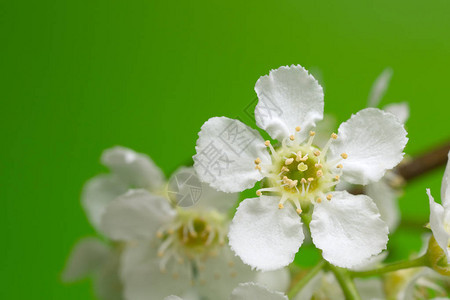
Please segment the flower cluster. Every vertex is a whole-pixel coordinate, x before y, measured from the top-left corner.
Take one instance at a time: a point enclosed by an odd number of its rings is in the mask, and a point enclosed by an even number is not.
[[[319,82],[300,65],[292,65],[274,70],[257,80],[255,88],[258,100],[255,110],[256,130],[236,119],[214,117],[206,121],[200,130],[192,167],[182,166],[166,180],[164,174],[148,156],[123,147],[115,147],[104,151],[100,161],[112,172],[95,177],[86,183],[82,198],[82,204],[90,221],[100,237],[83,239],[74,247],[63,274],[64,281],[73,281],[91,274],[95,280],[95,290],[100,299],[165,299],[169,300],[190,299],[354,299],[412,299],[418,284],[427,284],[435,291],[429,295],[445,295],[446,276],[450,275],[450,191],[450,167],[446,168],[441,193],[442,205],[436,203],[427,189],[430,202],[430,227],[433,234],[421,256],[394,267],[382,263],[385,258],[389,231],[394,231],[400,221],[396,199],[403,178],[393,170],[403,160],[403,151],[408,140],[404,124],[410,115],[406,103],[392,104],[381,109],[376,109],[393,73],[388,69],[377,79],[370,94],[368,107],[353,115],[334,132],[324,116],[324,94]],[[297,253],[302,256],[301,244],[312,242],[322,260],[306,274],[298,271],[292,263]],[[254,188],[257,197],[244,199],[234,212],[241,191]],[[385,274],[389,276],[367,280],[357,278]],[[403,269],[422,267],[417,272],[405,273]],[[399,280],[385,281],[390,276],[399,276]],[[355,192],[355,187],[362,187],[361,192]]]

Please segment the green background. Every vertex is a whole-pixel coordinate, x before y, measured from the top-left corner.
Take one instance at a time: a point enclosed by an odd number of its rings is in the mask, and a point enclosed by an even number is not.
[[[255,126],[245,111],[255,98],[254,84],[259,77],[282,65],[300,64],[320,75],[325,87],[325,111],[336,115],[341,122],[365,106],[371,83],[386,66],[393,67],[394,77],[383,103],[409,101],[411,108],[411,117],[407,124],[410,140],[406,152],[413,155],[442,142],[449,136],[450,4],[448,0],[416,1],[407,0],[355,1],[124,1],[102,0],[42,1],[0,1],[1,142],[0,152],[1,246],[0,299],[89,299],[93,297],[89,280],[70,285],[61,284],[59,277],[70,249],[79,238],[94,234],[79,203],[81,187],[87,179],[106,170],[98,162],[103,149],[116,145],[123,145],[149,154],[168,176],[179,165],[188,162],[193,154],[197,134],[203,122],[213,116],[239,117],[248,124]],[[431,187],[438,199],[443,167],[413,183],[400,200],[404,217],[425,222],[429,209],[424,187]],[[392,254],[394,258],[405,256],[420,247],[420,232],[404,229],[394,236],[392,243],[403,248]],[[298,259],[308,264],[308,255]]]

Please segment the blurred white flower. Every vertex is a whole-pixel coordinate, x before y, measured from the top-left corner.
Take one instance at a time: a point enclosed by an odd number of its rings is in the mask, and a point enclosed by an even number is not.
[[[442,205],[435,202],[431,194],[430,189],[427,189],[427,193],[429,198],[430,208],[430,227],[433,233],[433,235],[437,243],[443,250],[447,258],[447,262],[450,263],[450,152],[448,153],[449,158],[444,174],[441,187],[441,201]]]
[[[261,77],[257,82],[255,88],[259,101],[255,109],[256,124],[273,138],[282,142],[275,149],[269,141],[264,142],[260,134],[239,121],[221,117],[210,118],[202,127],[197,143],[194,167],[202,180],[218,190],[226,192],[238,192],[251,187],[262,178],[267,186],[257,191],[260,198],[246,199],[241,203],[233,220],[229,233],[230,245],[246,264],[260,270],[273,270],[289,265],[304,240],[301,220],[297,214],[313,210],[310,228],[314,244],[323,251],[323,258],[340,267],[353,267],[386,248],[388,228],[380,218],[377,207],[369,197],[364,195],[352,195],[343,191],[333,192],[335,185],[342,179],[354,184],[366,184],[378,180],[390,169],[400,162],[403,156],[402,152],[407,141],[405,129],[392,114],[373,108],[367,108],[354,115],[340,126],[337,135],[333,133],[327,143],[321,149],[315,145],[315,123],[323,118],[323,89],[312,76],[299,65],[272,70],[269,75]],[[266,196],[261,193],[273,193],[277,196]]]
[[[153,194],[143,189],[134,189],[116,199],[107,207],[101,223],[101,229],[110,239],[127,243],[122,255],[121,266],[121,277],[123,282],[125,298],[134,300],[145,299],[161,299],[170,294],[179,294],[192,293],[208,299],[227,299],[232,289],[237,283],[253,279],[254,275],[249,268],[236,259],[227,244],[227,228],[226,211],[237,201],[237,194],[229,194],[216,191],[203,183],[200,199],[194,206],[187,208],[173,207],[166,197]],[[172,176],[182,172],[194,172],[192,168],[182,168]]]

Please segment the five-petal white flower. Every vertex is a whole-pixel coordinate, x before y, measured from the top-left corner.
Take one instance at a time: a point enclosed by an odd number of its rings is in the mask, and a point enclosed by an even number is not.
[[[323,257],[339,267],[353,267],[386,248],[388,230],[372,200],[364,195],[352,195],[346,192],[333,192],[334,187],[341,178],[353,184],[365,184],[379,180],[389,170],[401,161],[407,140],[405,129],[395,116],[374,108],[367,108],[354,115],[340,126],[337,134],[333,134],[324,147],[320,149],[314,144],[314,124],[322,119],[324,106],[322,87],[302,66],[288,67],[281,67],[260,78],[257,82],[255,88],[259,101],[255,109],[256,124],[281,143],[273,147],[270,141],[264,141],[259,133],[239,121],[223,117],[211,118],[202,126],[196,148],[197,153],[194,157],[194,167],[202,180],[218,190],[226,192],[237,192],[250,188],[258,181],[265,178],[265,187],[257,191],[260,198],[246,199],[240,205],[230,228],[229,238],[231,247],[244,262],[257,269],[272,270],[288,265],[293,259],[304,239],[301,219],[296,214],[313,210],[310,228],[314,244],[323,251]],[[277,196],[265,196],[266,191]]]
[[[441,187],[441,201],[442,205],[435,202],[431,194],[430,189],[427,189],[427,193],[429,198],[430,208],[430,226],[434,237],[439,246],[443,249],[444,253],[446,254],[448,263],[450,263],[450,151],[447,157],[449,157],[446,168],[444,174]]]

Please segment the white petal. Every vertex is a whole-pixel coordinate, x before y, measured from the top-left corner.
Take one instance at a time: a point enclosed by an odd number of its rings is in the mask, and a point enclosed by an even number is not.
[[[116,176],[112,175],[100,175],[91,179],[84,185],[81,199],[82,205],[91,224],[98,231],[100,231],[100,226],[101,218],[106,208],[114,199],[123,194],[128,190],[128,186]]]
[[[302,137],[306,136],[311,128],[315,126],[315,122],[321,120],[323,116],[324,105],[322,88],[314,77],[307,73],[309,72],[299,65],[283,66],[275,70],[271,70],[269,74],[261,77],[256,83],[255,88],[259,101],[255,109],[255,116],[257,125],[262,129],[269,133],[272,138],[280,141],[295,133],[295,128],[300,125]]]
[[[104,165],[108,167],[124,181],[135,188],[145,188],[151,191],[156,191],[162,188],[165,180],[162,172],[148,156],[144,154],[136,152],[130,149],[123,147],[118,146],[105,150],[102,155],[101,160]]]
[[[140,300],[159,300],[171,294],[177,294],[181,295],[186,292],[191,288],[190,283],[190,272],[187,266],[178,264],[176,261],[171,261],[167,268],[167,272],[161,272],[159,266],[160,260],[156,254],[157,249],[148,242],[141,242],[132,244],[126,247],[122,255],[121,266],[121,277],[123,282],[125,299]],[[174,274],[177,274],[177,279],[174,279]]]
[[[388,255],[388,251],[384,251],[380,253],[380,254],[372,256],[369,258],[363,261],[362,263],[350,268],[351,270],[358,271],[363,271],[373,269],[377,267],[386,259]]]
[[[447,163],[442,182],[441,187],[441,200],[444,207],[448,210],[450,210],[450,151],[448,154],[448,159]]]
[[[168,189],[168,194],[172,201],[178,205],[187,209],[200,210],[215,210],[226,214],[230,208],[234,206],[238,199],[239,195],[238,193],[227,193],[218,191],[207,184],[201,182],[193,167],[181,167],[174,172],[169,180]]]
[[[385,171],[394,167],[403,159],[403,150],[408,140],[406,137],[407,133],[404,128],[393,115],[374,108],[367,108],[354,115],[347,121],[341,124],[338,131],[338,138],[330,147],[331,152],[330,159],[334,159],[339,158],[341,153],[348,153],[348,158],[342,161],[343,167],[343,179],[355,184],[367,184],[371,181],[377,181],[384,175]]]
[[[376,204],[381,216],[382,220],[385,221],[388,226],[391,233],[394,232],[398,225],[400,220],[400,212],[398,204],[397,193],[383,178],[379,181],[368,184],[365,188],[366,193]]]
[[[310,300],[313,296],[316,291],[320,288],[323,283],[324,279],[324,273],[323,271],[319,271],[319,273],[312,278],[300,291],[294,298],[294,300]],[[336,292],[334,294],[335,298],[336,296]]]
[[[62,275],[62,280],[66,282],[70,282],[78,280],[90,275],[99,270],[104,263],[108,256],[110,251],[106,244],[97,238],[84,238],[77,243],[71,252]]]
[[[399,103],[395,103],[389,104],[383,107],[383,110],[392,114],[396,116],[400,123],[405,124],[409,117],[409,106],[407,102],[403,102]]]
[[[383,282],[378,278],[374,278],[364,279],[356,278],[355,281],[355,285],[362,299],[379,300],[386,299],[386,297],[384,293],[384,289]]]
[[[119,249],[112,249],[110,253],[105,262],[94,279],[94,285],[95,293],[99,299],[118,300],[122,300],[123,298],[122,283],[119,276],[119,270],[121,250]]]
[[[262,196],[259,198],[245,199],[239,206],[230,227],[229,236],[229,240],[231,248],[245,263],[258,270],[266,271],[275,270],[289,265],[293,260],[304,239],[301,220],[293,207],[288,202],[284,209],[278,209],[278,205],[279,197]]]
[[[269,164],[271,160],[262,138],[258,131],[254,130],[237,120],[230,119],[225,117],[214,117],[205,122],[201,129],[197,142],[196,149],[197,154],[193,157],[194,161],[194,167],[201,180],[211,185],[211,187],[224,192],[238,192],[253,187],[256,182],[262,179],[261,173],[255,169],[255,159],[259,157],[262,161],[262,164]]]
[[[183,300],[183,299],[177,296],[173,295],[169,296],[163,299],[166,300]]]
[[[257,272],[256,277],[256,283],[264,286],[270,290],[274,290],[283,292],[287,292],[288,288],[290,284],[291,277],[288,268],[281,268],[281,269],[273,271],[261,272]]]
[[[233,300],[288,300],[287,296],[280,292],[275,291],[271,291],[262,286],[255,283],[250,282],[241,284],[236,288],[233,291],[230,299]]]
[[[391,68],[387,68],[383,70],[383,71],[376,79],[373,84],[368,98],[368,107],[377,107],[379,103],[383,97],[386,92],[393,74],[393,70]]]
[[[381,219],[377,207],[369,197],[365,195],[352,195],[345,191],[343,192],[333,192],[331,201],[323,201],[315,205],[310,226],[313,242],[317,248],[323,250],[323,256],[326,260],[335,265],[340,267],[349,268],[357,265],[374,255],[380,253],[386,246],[388,239],[388,229],[386,224]]]
[[[427,189],[427,193],[429,198],[430,208],[430,226],[434,237],[439,246],[442,248],[448,259],[450,262],[449,250],[448,246],[450,237],[450,235],[445,229],[445,212],[444,207],[434,201],[434,199],[431,194],[429,189]]]
[[[240,283],[254,280],[256,274],[252,271],[250,267],[242,263],[242,261],[232,253],[228,246],[224,246],[219,255],[220,256],[208,258],[204,263],[204,269],[199,272],[199,277],[205,281],[198,285],[197,288],[198,292],[202,299],[209,299],[226,300],[230,298],[230,295],[235,287]]]
[[[171,221],[175,213],[170,206],[167,200],[161,196],[153,195],[145,190],[131,190],[127,193],[119,197],[112,203],[108,206],[103,216],[101,224],[102,231],[110,238],[116,240],[130,240],[142,238],[152,238],[156,236],[156,232],[161,224]]]

